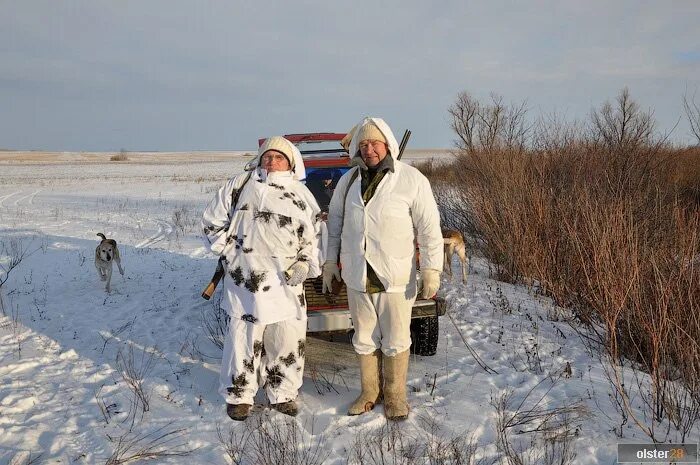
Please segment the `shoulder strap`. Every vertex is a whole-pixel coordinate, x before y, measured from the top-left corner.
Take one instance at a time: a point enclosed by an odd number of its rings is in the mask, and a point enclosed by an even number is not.
[[[235,187],[232,191],[231,200],[231,207],[229,211],[229,219],[230,221],[231,215],[236,208],[239,199],[242,191],[245,186],[250,179],[252,175],[252,171],[249,171],[242,184],[236,189]]]
[[[343,194],[343,200],[341,204],[342,209],[340,217],[341,224],[340,229],[342,232],[344,220],[345,206],[346,201],[349,190],[356,179],[360,171],[360,167],[356,167],[355,171],[351,174],[350,179],[347,185]],[[341,245],[339,241],[338,251],[340,252],[341,248]],[[339,261],[339,256],[335,258]]]
[[[343,201],[342,205],[343,209],[343,216],[344,218],[345,203],[350,188],[353,183],[357,177],[359,173],[360,168],[358,166],[357,169],[352,173],[349,181],[345,190],[343,197]]]

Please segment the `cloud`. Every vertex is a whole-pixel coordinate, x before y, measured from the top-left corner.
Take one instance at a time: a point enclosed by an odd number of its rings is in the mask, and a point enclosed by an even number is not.
[[[627,84],[638,99],[655,108],[661,125],[671,127],[682,110],[680,99],[686,88],[700,87],[697,53],[692,47],[700,38],[696,22],[700,12],[697,2],[653,3],[592,1],[584,3],[547,1],[515,3],[446,1],[436,4],[414,1],[366,2],[274,2],[152,0],[148,2],[79,0],[68,2],[29,0],[5,6],[0,22],[0,99],[11,104],[0,108],[0,139],[3,146],[20,148],[75,149],[135,149],[174,150],[252,147],[259,136],[274,133],[346,129],[366,113],[381,116],[398,128],[412,128],[414,146],[445,147],[452,143],[446,109],[462,89],[482,97],[494,91],[513,101],[528,100],[534,108],[554,108],[584,117],[592,106],[612,97]]]

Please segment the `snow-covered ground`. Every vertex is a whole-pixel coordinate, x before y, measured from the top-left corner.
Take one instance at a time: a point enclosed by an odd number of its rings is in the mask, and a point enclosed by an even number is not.
[[[230,464],[219,436],[245,431],[246,425],[228,420],[222,399],[217,395],[219,349],[209,340],[202,319],[215,305],[199,297],[215,266],[215,259],[205,253],[198,236],[199,215],[217,188],[230,176],[239,172],[249,158],[238,152],[229,156],[167,157],[109,163],[108,157],[87,160],[68,154],[56,162],[42,158],[23,163],[0,154],[0,239],[6,250],[19,247],[29,252],[2,288],[4,315],[0,314],[0,463],[53,463],[106,463],[120,446],[142,435],[141,445],[163,434],[170,451],[194,449],[187,457],[157,457],[156,463]],[[629,423],[621,428],[598,355],[589,352],[565,319],[567,313],[524,289],[490,279],[488,263],[474,257],[467,285],[443,280],[450,316],[441,317],[439,351],[435,357],[412,357],[409,373],[411,416],[396,428],[415,445],[439,426],[442,437],[472,437],[477,444],[476,455],[490,461],[498,459],[496,403],[509,392],[508,412],[568,408],[568,412],[550,420],[558,432],[570,431],[575,464],[614,464],[617,442],[645,442],[645,435]],[[299,437],[306,444],[319,444],[329,464],[342,464],[355,453],[356,438],[376,437],[386,424],[382,408],[355,418],[344,414],[359,391],[358,369],[350,344],[309,337],[305,382],[300,394]],[[113,273],[111,294],[106,293],[93,264],[98,231],[118,240],[126,276]],[[513,448],[536,455],[544,450],[541,436],[525,432],[540,424],[536,422],[507,428]],[[150,398],[149,409],[143,414],[130,407],[134,396],[122,372],[130,366],[144,373],[143,389]],[[289,424],[287,418],[266,408],[263,394],[248,424]],[[490,369],[489,373],[476,363],[462,337]],[[687,441],[698,441],[698,427]],[[0,258],[7,264],[8,252]]]

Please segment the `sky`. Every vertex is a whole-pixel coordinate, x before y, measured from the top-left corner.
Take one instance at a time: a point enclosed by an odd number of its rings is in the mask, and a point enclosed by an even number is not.
[[[412,130],[411,148],[451,148],[454,140],[448,109],[462,90],[485,102],[493,91],[507,103],[526,102],[530,118],[554,113],[568,120],[582,120],[626,86],[643,109],[653,111],[660,130],[682,145],[694,142],[683,112],[683,95],[700,97],[700,1],[456,1],[428,2],[411,0],[378,2],[117,0],[0,0],[0,148],[22,150],[88,151],[137,150],[174,151],[255,149],[258,137],[299,132],[345,132],[364,116],[384,117],[399,139],[404,129]]]

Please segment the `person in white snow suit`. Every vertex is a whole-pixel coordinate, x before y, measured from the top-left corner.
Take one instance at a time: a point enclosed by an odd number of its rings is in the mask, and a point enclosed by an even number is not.
[[[369,411],[383,398],[386,418],[393,420],[405,420],[410,412],[406,396],[406,383],[410,343],[410,322],[413,304],[418,293],[415,242],[419,245],[423,298],[433,297],[440,286],[440,271],[443,267],[443,246],[438,209],[428,180],[417,169],[396,159],[399,146],[390,128],[382,119],[366,117],[352,129],[344,141],[356,167],[344,174],[335,190],[329,209],[327,258],[323,266],[323,290],[331,290],[333,278],[340,280],[342,267],[342,278],[346,284],[350,312],[354,327],[353,346],[359,357],[362,393],[349,407],[348,415],[358,415]]]
[[[273,409],[295,416],[299,410],[295,400],[302,383],[306,326],[306,304],[303,284],[305,279],[319,276],[321,271],[319,259],[320,209],[311,193],[301,181],[306,175],[300,151],[284,137],[276,136],[267,139],[259,149],[256,169],[233,177],[217,193],[204,212],[202,222],[205,242],[210,251],[223,258],[225,270],[222,305],[231,317],[224,343],[219,391],[227,403],[227,413],[233,420],[244,420],[248,416],[258,388],[263,386]]]

